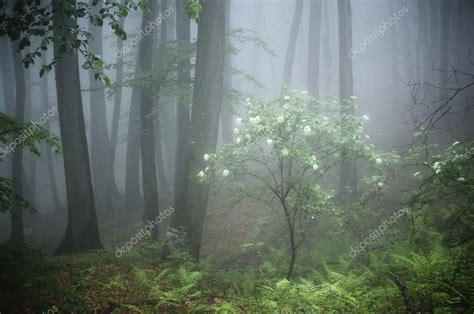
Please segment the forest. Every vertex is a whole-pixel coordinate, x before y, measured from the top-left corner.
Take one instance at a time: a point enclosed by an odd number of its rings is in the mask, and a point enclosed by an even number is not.
[[[0,0],[0,290],[0,313],[474,313],[474,0]]]

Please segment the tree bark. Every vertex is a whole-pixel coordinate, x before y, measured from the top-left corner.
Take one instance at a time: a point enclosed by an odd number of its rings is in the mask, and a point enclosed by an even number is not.
[[[186,98],[182,95],[178,95],[177,104],[177,120],[176,118],[177,140],[175,170],[175,179],[174,196],[175,210],[173,218],[170,225],[175,228],[183,227],[185,222],[184,203],[184,197],[185,199],[183,184],[185,180],[185,173],[184,168],[185,166],[186,148],[188,144],[188,132],[190,116],[190,105],[186,102]],[[186,45],[189,50],[190,40],[190,21],[183,1],[177,0],[176,5],[177,16],[176,31],[178,45]],[[177,67],[177,77],[180,90],[186,90],[190,88],[191,79],[190,75],[190,51],[186,49],[187,55],[185,58],[179,60]]]
[[[53,156],[52,149],[49,145],[45,145],[46,153],[47,167],[47,171],[50,184],[53,202],[54,209],[55,213],[60,208],[60,204],[54,168],[53,161]],[[41,94],[43,107],[43,111],[46,112],[50,109],[49,106],[49,96],[48,81],[49,75],[45,74],[41,80]],[[47,64],[46,52],[42,52],[42,63],[43,65]],[[46,130],[51,131],[51,127],[49,119],[47,119],[45,125]]]
[[[102,248],[97,223],[95,204],[86,136],[80,85],[78,54],[74,53],[62,56],[55,68],[55,73],[62,146],[65,170],[68,211],[68,223],[65,235],[54,254],[60,254]],[[70,9],[76,6],[75,0],[66,0],[59,2],[54,2],[55,8],[55,14],[53,18],[54,35],[57,39],[67,35],[67,27],[77,27],[77,22],[63,12],[66,8]],[[55,42],[54,49],[56,55],[60,49],[60,43]]]
[[[190,252],[195,259],[199,259],[200,248],[205,217],[208,202],[209,186],[199,182],[197,176],[198,172],[205,168],[203,157],[204,153],[214,153],[216,149],[222,98],[224,57],[225,51],[225,2],[218,0],[209,0],[203,3],[199,22],[198,35],[195,78],[193,96],[193,106],[189,131],[189,148],[185,163],[185,177],[183,185],[184,193],[184,208],[178,210],[184,212],[184,224]]]
[[[303,0],[296,0],[294,13],[291,27],[289,35],[288,49],[287,50],[284,67],[283,82],[282,91],[284,87],[289,85],[291,81],[293,62],[296,49],[296,43],[298,35],[299,27],[300,27],[301,19],[303,8]]]
[[[89,70],[90,92],[90,111],[91,115],[90,128],[92,175],[97,204],[100,211],[104,206],[104,195],[106,179],[107,160],[107,156],[109,145],[109,140],[106,115],[106,108],[104,90],[104,83],[100,80],[96,80],[94,76],[94,71]],[[90,23],[89,30],[94,39],[90,40],[89,48],[90,52],[103,58],[102,27]],[[98,14],[102,6],[102,1],[99,1],[96,6],[92,7],[92,14]]]
[[[224,101],[222,107],[220,120],[221,124],[221,129],[222,141],[227,144],[233,142],[233,111],[232,98],[224,94]],[[228,52],[225,56],[224,81],[224,88],[229,94],[232,89],[232,55]],[[226,1],[225,33],[230,33],[230,12],[231,0]],[[230,37],[226,35],[226,41],[230,41]]]
[[[339,89],[342,116],[354,114],[354,108],[353,103],[348,100],[353,94],[353,77],[352,60],[349,55],[350,49],[352,45],[352,29],[351,8],[351,4],[350,0],[338,0],[339,37]],[[356,162],[347,156],[347,152],[342,149],[341,154],[342,160],[340,170],[340,194],[344,199],[352,196],[356,193],[357,177]],[[345,133],[344,125],[342,133]]]
[[[106,210],[111,211],[114,207],[114,199],[116,199],[119,194],[116,186],[115,175],[115,162],[119,123],[122,98],[123,72],[123,54],[117,55],[116,66],[116,87],[114,93],[114,107],[113,111],[111,133],[109,142],[110,146],[107,154],[105,187],[104,196],[104,206]],[[121,52],[123,47],[123,41],[117,36],[116,43],[117,45],[116,50]],[[119,25],[122,29],[124,25],[124,19],[123,17],[119,19]],[[125,0],[121,0],[121,4],[125,4]]]
[[[141,89],[135,85],[132,90],[131,101],[129,112],[127,139],[126,166],[125,173],[125,202],[124,207],[130,211],[137,211],[143,207],[143,202],[140,191],[140,133],[139,129],[140,117],[139,103],[141,98]],[[140,44],[137,56],[136,65],[135,79],[139,79],[139,60],[142,54]]]
[[[151,88],[146,87],[141,89],[140,106],[140,140],[142,171],[142,180],[144,195],[144,210],[143,218],[144,222],[156,219],[159,213],[159,204],[155,158],[154,121],[152,113],[153,109],[153,96]],[[139,67],[141,71],[152,71],[152,65],[153,35],[143,37],[140,43]],[[148,22],[153,21],[157,15],[157,5],[156,1],[148,0],[147,4],[150,10],[144,12],[142,23],[142,29],[144,29]],[[151,238],[158,241],[158,226],[152,230]]]
[[[15,117],[19,122],[24,122],[25,114],[25,75],[22,60],[22,55],[18,48],[19,41],[16,41],[11,44],[13,58],[15,89]],[[14,202],[11,212],[11,228],[8,243],[17,248],[25,247],[23,214],[23,208],[16,202]],[[17,145],[13,153],[12,171],[13,187],[13,193],[16,195],[23,196],[24,189],[23,186],[23,178],[24,174],[23,167],[23,148],[19,145]]]
[[[320,64],[319,60],[320,58],[320,49],[321,27],[321,9],[322,5],[321,0],[311,0],[310,4],[308,40],[308,70],[307,77],[308,91],[310,95],[316,99],[319,99],[319,86]]]

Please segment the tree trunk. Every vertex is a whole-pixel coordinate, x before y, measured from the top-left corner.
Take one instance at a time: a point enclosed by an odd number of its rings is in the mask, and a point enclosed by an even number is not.
[[[107,155],[105,188],[104,195],[104,206],[106,210],[111,211],[114,207],[114,201],[119,194],[116,186],[114,166],[115,164],[116,151],[118,136],[118,131],[122,97],[123,73],[123,55],[121,52],[116,61],[116,87],[114,93],[114,105],[110,141],[110,146]],[[117,36],[116,42],[117,46],[115,51],[122,51],[123,45],[123,41]],[[123,17],[119,19],[119,25],[122,29],[124,24],[124,19]],[[121,4],[125,4],[125,0],[121,0]]]
[[[307,77],[308,91],[310,95],[316,99],[319,99],[319,86],[320,64],[319,60],[320,58],[320,48],[321,26],[321,0],[310,0],[310,6],[308,40],[308,70]]]
[[[170,188],[165,168],[165,155],[162,147],[164,143],[163,133],[162,126],[162,122],[169,121],[170,110],[163,105],[160,109],[160,113],[162,113],[163,117],[156,117],[156,156],[157,174],[159,182],[159,192],[162,192],[163,198],[167,201],[164,203],[170,203],[172,198],[172,194]],[[160,46],[165,47],[167,40],[168,42],[167,29],[167,22],[165,19],[160,25]],[[166,0],[161,0],[161,12],[167,9],[168,5]],[[164,100],[163,103],[167,103]],[[157,84],[161,84],[160,82]]]
[[[98,229],[95,206],[85,128],[80,83],[78,55],[77,53],[62,56],[55,68],[55,73],[62,146],[65,170],[68,210],[68,223],[65,235],[55,253],[60,254],[102,248]],[[77,27],[77,22],[64,13],[76,6],[75,0],[67,0],[60,2],[55,2],[54,29],[54,37],[59,38],[67,35],[66,30],[70,27]],[[54,49],[56,55],[60,49],[60,43],[55,42]]]
[[[340,85],[339,90],[341,106],[341,114],[342,116],[354,114],[354,105],[349,100],[353,93],[353,79],[352,60],[349,55],[352,44],[351,4],[349,0],[338,0],[339,37],[339,81]],[[342,198],[348,198],[352,196],[356,193],[357,177],[356,164],[355,160],[347,157],[347,152],[342,149],[341,154],[342,160],[340,170],[340,190]],[[345,134],[344,125],[343,127],[342,133]]]
[[[36,194],[37,160],[37,156],[30,152],[28,152],[23,158],[23,162],[27,170],[27,174],[29,178],[28,185],[24,184],[24,192],[25,196],[30,203],[34,205],[36,204]],[[24,70],[25,82],[25,114],[24,121],[34,121],[35,115],[35,109],[32,100],[32,92],[33,86],[31,78],[31,70],[26,69]],[[30,49],[26,49],[26,53],[28,53]]]
[[[0,64],[2,76],[3,93],[5,104],[5,113],[10,116],[14,116],[15,112],[15,101],[14,94],[15,92],[14,79],[12,79],[14,76],[12,54],[11,42],[6,38],[0,38],[0,60],[4,60]],[[4,165],[4,169],[1,173],[6,177],[11,177],[12,165],[12,157],[9,153],[2,162]]]
[[[47,171],[50,184],[51,188],[52,197],[53,201],[54,211],[55,212],[60,209],[60,204],[58,192],[57,187],[55,174],[53,162],[53,156],[52,149],[49,145],[45,145],[46,153],[47,167]],[[41,80],[41,94],[43,107],[43,111],[46,112],[50,110],[49,103],[48,74],[45,74]],[[42,63],[43,65],[47,64],[46,52],[42,52]],[[49,119],[46,119],[45,127],[50,133],[51,127]]]
[[[139,170],[140,164],[140,134],[139,127],[140,115],[139,104],[141,96],[141,89],[135,85],[132,90],[131,101],[129,112],[127,139],[127,144],[125,178],[125,202],[124,206],[126,210],[137,211],[143,208],[143,202],[140,191],[140,174]],[[141,44],[137,55],[135,79],[139,79],[139,60],[141,56]]]
[[[25,117],[25,75],[22,60],[22,54],[18,50],[19,41],[12,42],[12,51],[14,68],[15,92],[15,118],[19,121],[23,122]],[[23,214],[23,210],[18,203],[14,202],[11,214],[11,228],[8,243],[17,248],[25,247]],[[22,197],[24,192],[23,185],[23,149],[19,144],[14,151],[13,156],[12,170],[13,188],[13,193]]]
[[[155,158],[154,121],[152,113],[153,109],[153,105],[152,92],[151,88],[146,87],[141,89],[140,106],[140,141],[142,169],[142,180],[144,195],[144,210],[143,219],[145,223],[156,218],[159,213],[158,191]],[[139,69],[142,71],[152,71],[152,65],[153,36],[150,35],[143,38],[140,42]],[[144,12],[142,23],[142,29],[144,29],[148,22],[153,21],[157,15],[157,2],[150,0],[147,3],[150,10]],[[151,238],[158,241],[158,227],[154,227]]]
[[[222,98],[224,57],[225,51],[225,2],[218,0],[209,0],[203,3],[199,22],[195,77],[193,96],[193,106],[189,134],[189,148],[185,163],[185,177],[183,185],[184,193],[184,208],[178,210],[185,212],[184,223],[188,238],[189,250],[194,258],[199,259],[200,248],[204,223],[208,200],[209,186],[199,182],[197,176],[198,172],[205,168],[203,157],[204,153],[214,153],[216,149]]]
[[[441,76],[441,86],[447,86],[449,65],[449,54],[450,40],[449,36],[450,32],[450,7],[452,4],[446,0],[442,2],[441,19],[441,38],[440,43],[441,45],[440,50]]]
[[[176,121],[177,137],[175,172],[175,181],[174,196],[175,210],[173,218],[170,225],[175,228],[183,227],[185,222],[184,214],[184,193],[183,184],[185,180],[185,173],[184,168],[185,166],[186,148],[188,144],[188,132],[190,116],[190,109],[188,103],[183,95],[178,95],[177,104],[177,117]],[[178,45],[185,45],[189,50],[190,38],[190,21],[183,1],[177,0],[176,5],[177,16],[176,31]],[[190,74],[190,51],[186,50],[188,54],[186,58],[180,59],[177,68],[177,77],[180,90],[186,90],[190,88],[191,79]]]
[[[96,80],[94,76],[94,71],[89,70],[90,92],[90,106],[91,120],[90,125],[91,155],[93,184],[99,210],[103,209],[104,205],[104,197],[103,193],[105,189],[107,162],[107,154],[109,146],[109,141],[106,114],[106,108],[104,90],[104,83],[100,80]],[[90,22],[89,31],[93,37],[90,41],[89,49],[91,53],[103,58],[102,27],[94,25]],[[102,1],[99,1],[97,5],[92,8],[93,14],[99,14],[99,11],[102,7]]]
[[[228,96],[225,93],[221,113],[221,133],[223,142],[227,144],[233,142],[233,112],[232,97]],[[224,81],[224,88],[227,94],[231,94],[232,86],[232,54],[228,53],[225,56]],[[226,34],[230,32],[230,14],[231,0],[227,0],[226,5],[225,30]],[[230,37],[226,35],[226,41],[230,41]]]
[[[289,35],[288,49],[287,50],[284,67],[283,82],[282,91],[285,86],[289,87],[288,86],[291,82],[293,63],[296,47],[296,43],[298,35],[301,19],[303,8],[303,0],[296,0],[294,13],[291,27]]]

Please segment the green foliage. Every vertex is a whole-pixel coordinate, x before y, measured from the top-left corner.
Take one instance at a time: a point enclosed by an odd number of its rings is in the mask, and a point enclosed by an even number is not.
[[[8,154],[12,154],[17,149],[29,148],[32,153],[38,156],[40,155],[37,144],[44,143],[52,147],[57,154],[61,152],[59,140],[56,136],[51,135],[48,131],[32,123],[26,123],[20,122],[4,113],[0,113],[0,143],[5,144],[0,150],[0,162],[3,161]],[[11,209],[14,203],[23,208],[35,211],[33,207],[19,195],[13,193],[13,189],[14,181],[0,177],[0,212],[5,212]]]
[[[88,49],[92,36],[88,31],[80,27],[72,25],[71,21],[81,19],[89,20],[92,24],[102,27],[105,23],[112,29],[115,35],[124,40],[128,37],[120,24],[120,19],[126,16],[131,12],[144,7],[142,1],[126,0],[123,4],[117,1],[107,0],[101,1],[101,9],[97,11],[98,1],[76,1],[75,5],[70,1],[54,1],[50,3],[38,1],[16,1],[11,10],[6,1],[0,1],[0,36],[7,36],[12,40],[19,40],[18,51],[29,47],[30,52],[26,53],[23,58],[23,64],[27,68],[34,63],[36,58],[41,58],[42,53],[56,43],[58,48],[51,62],[41,66],[40,77],[52,70],[63,56],[74,54],[78,52],[84,57],[83,68],[93,70],[97,79],[102,79],[107,86],[111,85],[110,79],[104,74],[104,63],[101,57],[90,53]],[[59,32],[53,36],[53,17],[60,13],[66,22],[63,28],[59,30],[62,35],[58,36]],[[31,46],[36,41],[37,45]]]

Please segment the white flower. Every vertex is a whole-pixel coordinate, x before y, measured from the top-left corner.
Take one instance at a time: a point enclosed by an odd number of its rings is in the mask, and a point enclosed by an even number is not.
[[[369,117],[367,115],[363,115],[362,118],[363,120],[368,121],[369,121]]]
[[[435,169],[439,169],[440,167],[440,162],[438,161],[434,163],[433,168]]]
[[[365,138],[370,139],[370,136],[369,135],[365,135]]]
[[[204,175],[204,171],[200,171],[197,175],[197,177],[203,177]]]
[[[316,170],[320,167],[316,164],[313,164],[312,166],[313,170]]]
[[[381,164],[382,163],[382,159],[380,158],[376,158],[375,162],[376,160],[376,164]]]
[[[241,139],[239,136],[236,140],[237,144],[240,144],[241,140]]]
[[[329,120],[328,117],[324,116],[321,118],[325,121],[328,121]]]
[[[454,146],[458,144],[460,143],[457,141],[456,141],[451,145]]]
[[[437,168],[435,173],[438,174],[442,171],[441,170],[439,167],[438,170]]]
[[[279,123],[283,123],[285,120],[283,116],[278,116],[277,119],[278,124]]]
[[[250,103],[250,98],[246,98],[246,102],[249,103]]]
[[[267,139],[266,141],[267,145],[272,145],[273,144],[273,140],[271,139]]]
[[[352,100],[357,100],[357,97],[355,96],[350,96],[349,98]]]
[[[227,177],[229,174],[229,170],[225,169],[224,169],[222,173],[223,177]]]
[[[260,123],[261,122],[261,118],[258,116],[254,117],[249,118],[249,122],[254,125],[256,125]]]
[[[242,118],[237,118],[235,121],[238,126],[241,126],[242,124]]]
[[[458,180],[456,181],[461,182],[465,182],[465,178],[464,177],[460,177],[456,179]]]
[[[377,185],[379,188],[382,188],[384,184],[383,182],[378,182]]]
[[[284,96],[284,100],[288,101],[292,99],[291,98],[289,95],[285,95],[287,96]]]
[[[210,155],[208,154],[204,154],[203,158],[204,158],[205,161],[209,161],[210,157]]]
[[[285,157],[289,155],[289,151],[285,148],[281,151],[282,156],[286,156]]]
[[[311,219],[314,220],[316,218],[313,216],[311,216]]]
[[[239,129],[238,128],[234,128],[233,131],[234,134],[238,134],[239,133]]]
[[[310,135],[311,131],[312,131],[310,126],[305,126],[303,129],[304,135]]]
[[[416,172],[416,174],[415,172],[413,176],[415,177],[419,175],[420,173],[421,172]]]

